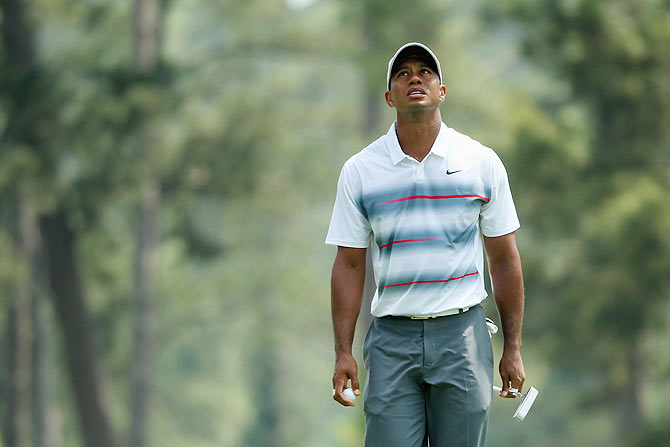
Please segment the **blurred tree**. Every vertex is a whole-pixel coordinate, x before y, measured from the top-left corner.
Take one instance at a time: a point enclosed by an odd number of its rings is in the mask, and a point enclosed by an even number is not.
[[[658,309],[667,308],[670,297],[666,276],[670,267],[669,210],[661,201],[667,189],[670,147],[670,85],[665,81],[670,64],[670,10],[666,2],[651,0],[632,3],[624,1],[600,2],[593,0],[539,2],[507,0],[496,7],[507,18],[519,24],[526,55],[568,83],[570,94],[562,98],[546,94],[541,100],[554,124],[521,128],[518,138],[519,155],[513,167],[536,207],[528,210],[535,244],[548,246],[529,268],[538,276],[529,283],[537,295],[547,297],[535,323],[529,322],[529,331],[551,344],[556,361],[576,375],[595,377],[596,386],[584,391],[581,401],[586,407],[601,406],[617,408],[616,426],[620,445],[629,445],[642,434],[651,415],[645,414],[644,386],[653,387],[649,370],[659,367],[648,348],[659,332],[667,334],[667,321],[658,318]],[[589,128],[586,152],[582,152],[573,132],[584,127]],[[582,111],[575,114],[575,103]]]
[[[30,377],[32,353],[32,333],[30,313],[30,304],[32,293],[30,264],[36,243],[34,217],[28,210],[29,205],[23,194],[14,187],[8,191],[5,208],[9,227],[16,247],[16,254],[22,267],[21,271],[16,274],[7,308],[6,331],[6,350],[7,378],[5,386],[6,401],[5,416],[3,423],[3,437],[8,447],[27,445],[30,441]],[[5,58],[17,79],[31,71],[34,58],[32,31],[27,25],[25,8],[21,1],[13,0],[3,0],[0,7],[2,21],[0,24],[5,52]],[[5,151],[14,150],[16,145],[20,144],[20,136],[4,131],[0,140]]]
[[[33,440],[33,447],[61,447],[61,437],[56,428],[56,420],[59,414],[54,405],[53,398],[53,377],[55,372],[54,363],[48,360],[52,357],[52,350],[50,341],[50,335],[53,330],[51,323],[51,314],[46,306],[48,305],[48,280],[44,252],[37,228],[35,228],[36,240],[36,246],[31,259],[32,281],[34,290],[31,302],[31,324],[33,329],[32,336],[33,340],[31,365],[32,369],[31,373]],[[33,215],[35,226],[37,221]]]
[[[70,383],[74,391],[81,426],[86,444],[104,447],[114,447],[111,429],[101,398],[99,371],[93,347],[88,312],[84,299],[80,273],[74,248],[74,235],[68,225],[65,214],[62,209],[40,218],[40,226],[47,247],[50,283],[54,299],[55,308],[63,335],[70,376]]]
[[[85,439],[88,445],[113,446],[111,431],[101,404],[98,377],[87,318],[87,311],[83,298],[74,245],[74,236],[69,226],[67,209],[58,197],[47,211],[38,208],[40,230],[48,256],[47,261],[54,305],[61,327],[68,363],[72,388],[74,389]],[[45,121],[43,113],[55,104],[49,104],[49,76],[39,62],[35,48],[34,30],[29,26],[25,4],[19,0],[8,0],[1,2],[4,55],[10,69],[6,72],[9,111],[2,138],[6,151],[4,155],[6,160],[36,157],[42,162],[49,160],[47,140],[50,127]],[[19,201],[17,216],[22,250],[27,262],[32,262],[37,239],[36,226],[31,214],[26,211],[34,197],[27,196],[28,203]],[[17,186],[19,200],[23,199],[21,193],[30,188],[29,183],[10,170],[10,198],[13,185]],[[29,302],[30,293],[25,293],[25,304],[26,318],[20,317],[19,329],[30,321]],[[25,421],[13,441],[21,443],[27,442]],[[32,357],[28,343],[19,353],[27,363]],[[29,382],[32,373],[24,368],[20,371],[22,381]],[[35,108],[41,100],[49,105]],[[17,412],[22,419],[25,410]],[[17,390],[25,387],[17,384]],[[44,427],[38,422],[38,428]]]
[[[138,105],[137,115],[138,125],[136,138],[139,156],[141,178],[140,182],[137,231],[134,270],[134,329],[131,371],[130,446],[135,447],[144,447],[147,443],[147,415],[150,396],[150,387],[152,371],[152,304],[155,291],[154,282],[156,267],[155,262],[158,239],[157,215],[159,211],[160,193],[160,179],[154,162],[157,150],[157,140],[151,133],[146,123],[151,117],[151,102]],[[133,21],[134,27],[134,65],[139,77],[146,83],[153,83],[160,56],[160,48],[159,31],[162,27],[160,22],[164,17],[160,9],[163,4],[160,0],[135,0]]]
[[[45,342],[45,332],[46,318],[43,300],[47,289],[41,249],[41,243],[34,209],[30,208],[30,200],[24,195],[19,195],[14,192],[14,197],[22,197],[4,208],[10,218],[14,218],[15,222],[8,226],[13,229],[16,246],[15,259],[19,271],[15,276],[15,285],[9,293],[10,299],[8,310],[6,331],[8,380],[5,386],[7,419],[3,426],[6,431],[5,437],[5,446],[19,446],[31,444],[36,447],[44,447],[48,445],[57,445],[58,439],[53,430],[53,421],[50,409],[50,392],[47,361],[48,349]]]
[[[30,306],[33,290],[31,286],[30,263],[35,240],[25,206],[27,202],[18,200],[14,197],[14,203],[9,203],[6,208],[10,217],[14,221],[10,225],[13,229],[17,258],[22,260],[18,263],[21,267],[15,278],[7,308],[6,331],[5,337],[6,347],[7,380],[5,385],[6,393],[6,412],[4,424],[4,436],[6,444],[13,447],[25,445],[30,442],[30,406],[31,398],[30,377],[32,354],[32,326]]]

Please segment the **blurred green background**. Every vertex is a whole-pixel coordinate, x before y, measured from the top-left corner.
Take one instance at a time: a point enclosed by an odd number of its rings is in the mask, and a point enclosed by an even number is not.
[[[387,58],[406,41],[424,41],[440,56],[448,92],[442,111],[446,124],[497,150],[506,165],[522,226],[518,233],[527,294],[524,339],[527,382],[541,392],[524,424],[511,420],[517,402],[493,399],[488,446],[660,446],[670,440],[670,206],[670,3],[666,0],[501,0],[497,1],[307,0],[206,1],[202,0],[0,0],[0,355],[0,443],[7,447],[362,446],[364,427],[361,401],[354,410],[337,405],[331,398],[333,355],[329,297],[330,268],[336,250],[323,244],[342,162],[387,130],[395,115],[383,102]],[[370,317],[364,307],[357,334],[356,355]],[[493,338],[496,362],[501,354],[501,335]],[[498,319],[489,297],[486,314]]]

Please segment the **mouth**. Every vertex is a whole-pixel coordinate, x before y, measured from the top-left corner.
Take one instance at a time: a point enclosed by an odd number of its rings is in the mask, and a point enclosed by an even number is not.
[[[425,91],[421,88],[412,88],[407,92],[407,96],[410,97],[414,97],[425,96]]]

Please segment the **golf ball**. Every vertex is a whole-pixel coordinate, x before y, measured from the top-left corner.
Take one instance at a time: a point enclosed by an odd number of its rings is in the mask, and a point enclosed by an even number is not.
[[[342,394],[346,400],[347,399],[353,401],[356,399],[356,395],[354,393],[351,388],[347,388],[343,390]]]

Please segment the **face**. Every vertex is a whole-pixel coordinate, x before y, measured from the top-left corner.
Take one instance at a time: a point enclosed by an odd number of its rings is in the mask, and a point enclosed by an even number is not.
[[[415,58],[409,58],[401,63],[398,69],[392,76],[390,80],[390,90],[385,93],[387,104],[391,107],[395,107],[399,113],[435,109],[444,101],[446,94],[446,87],[441,84],[438,74],[423,60]]]

